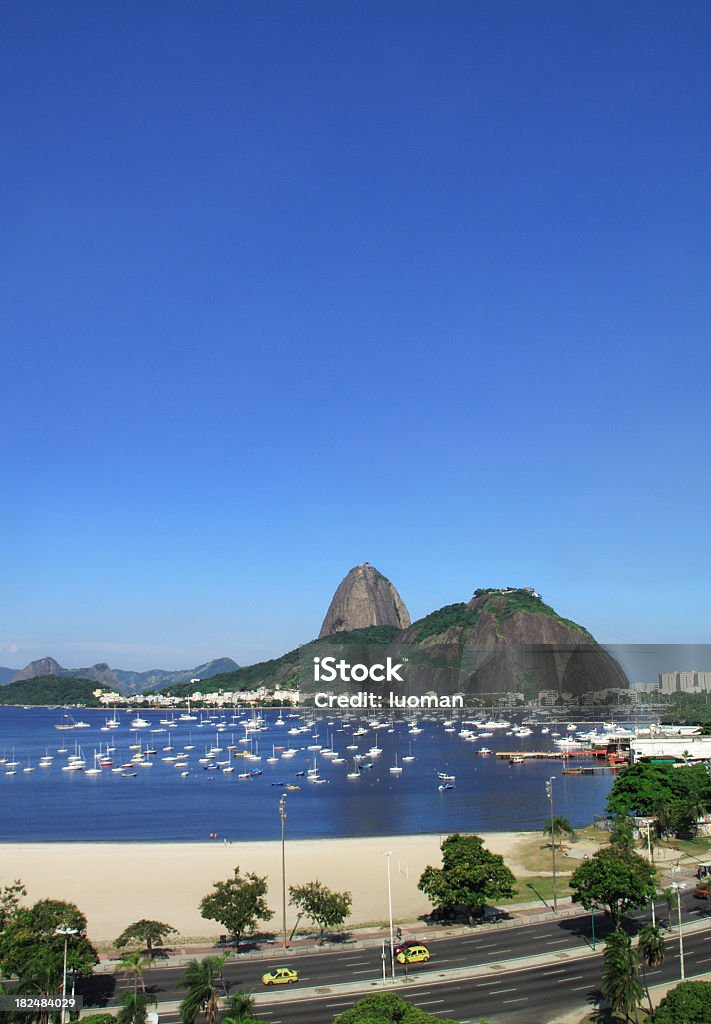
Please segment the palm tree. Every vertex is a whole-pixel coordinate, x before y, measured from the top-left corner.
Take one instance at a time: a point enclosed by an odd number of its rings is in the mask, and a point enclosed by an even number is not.
[[[659,967],[663,962],[665,954],[665,943],[660,928],[648,924],[641,929],[638,942],[638,953],[642,966],[644,986],[649,1004],[649,1013],[653,1015],[653,1008],[647,980],[646,968],[653,969]]]
[[[547,822],[542,831],[544,835],[551,835],[551,843],[555,844],[557,839],[559,840],[566,834],[571,840],[575,838],[575,831],[567,817],[555,816],[551,820]]]
[[[193,959],[188,964],[180,987],[187,989],[187,994],[180,1004],[179,1011],[183,1024],[192,1024],[200,1011],[204,1013],[208,1024],[215,1024],[219,1009],[219,993],[217,985],[219,981],[223,965],[222,957],[209,957],[202,960]]]
[[[141,983],[142,990],[145,994],[145,982],[143,976],[144,972],[152,963],[151,957],[144,957],[140,951],[137,950],[130,953],[126,954],[117,966],[117,970],[123,972],[127,979],[133,975],[134,987],[134,993],[137,992],[139,979]]]
[[[255,1005],[255,1000],[251,991],[249,992],[240,992],[232,994],[228,1001],[226,1014],[222,1019],[221,1024],[246,1024],[253,1019],[253,1013]]]
[[[128,990],[124,993],[122,1002],[123,1004],[117,1016],[117,1024],[146,1024],[147,1009],[149,1005],[155,1005],[155,1000],[150,999],[143,993]]]
[[[657,825],[661,837],[665,838],[672,832],[677,816],[670,798],[666,795],[662,795],[654,801],[653,808],[653,812],[657,819]]]
[[[613,822],[610,837],[610,844],[625,852],[634,853],[635,839],[635,835],[633,826],[631,821],[626,815],[617,815]]]
[[[613,1010],[624,1013],[626,1021],[631,1021],[634,1012],[634,1021],[638,1021],[637,1012],[643,993],[642,986],[639,980],[639,964],[631,943],[629,935],[621,928],[617,928],[606,940],[601,986],[601,992]]]
[[[671,925],[672,909],[676,903],[676,890],[670,886],[663,889],[661,894],[665,902],[667,909],[667,929],[671,931]]]

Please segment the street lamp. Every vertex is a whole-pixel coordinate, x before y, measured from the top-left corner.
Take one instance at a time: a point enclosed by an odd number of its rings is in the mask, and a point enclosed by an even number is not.
[[[678,916],[679,938],[680,974],[680,980],[685,981],[685,970],[682,926],[681,903],[680,894],[682,890],[686,888],[686,883],[680,882],[672,882],[671,887],[676,890],[677,896]]]
[[[282,914],[283,948],[285,952],[289,945],[286,928],[286,886],[285,863],[285,830],[286,812],[285,808],[286,796],[284,792],[280,799],[279,806],[279,810],[281,821],[281,839],[282,861]]]
[[[648,855],[651,865],[653,862],[652,858],[651,837],[650,831],[651,829],[651,822],[647,821],[646,824],[646,835],[648,851]],[[655,908],[655,898],[653,894],[650,899],[651,907],[651,913],[652,927],[656,927]]]
[[[395,968],[393,924],[392,901],[391,878],[391,858],[394,851],[388,851],[383,854],[387,860],[387,875],[388,897],[389,927],[390,946],[391,970],[393,981],[395,977]]]
[[[554,826],[553,780],[557,777],[553,776],[546,781],[546,793],[549,801],[550,807],[551,847],[552,845],[552,871],[553,893],[553,908],[555,913],[557,913],[557,890],[556,867],[555,835]]]
[[[60,1024],[65,1024],[66,1018],[66,1006],[65,1008],[66,995],[67,963],[68,939],[70,935],[78,934],[78,929],[69,927],[65,925],[56,927],[54,934],[64,936],[63,970],[62,979],[62,1004],[60,1014]]]

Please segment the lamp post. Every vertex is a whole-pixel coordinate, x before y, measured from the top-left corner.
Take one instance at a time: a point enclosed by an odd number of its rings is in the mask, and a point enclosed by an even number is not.
[[[283,948],[285,952],[288,948],[290,942],[287,938],[286,921],[286,885],[285,862],[285,830],[286,812],[285,808],[286,794],[282,793],[279,804],[279,810],[281,821],[281,841],[282,863],[282,916]]]
[[[685,974],[684,951],[683,945],[682,922],[680,892],[686,888],[686,883],[671,882],[671,887],[675,889],[677,894],[678,919],[679,937],[680,974],[680,980],[685,981]]]
[[[646,824],[646,835],[648,851],[648,855],[651,865],[653,862],[652,858],[651,837],[650,832],[651,828],[651,824],[648,820]],[[651,917],[652,927],[656,927],[655,906],[655,898],[653,894],[650,900],[651,908]]]
[[[553,893],[553,908],[555,913],[557,913],[557,889],[556,866],[556,855],[555,844],[554,821],[553,782],[556,777],[552,776],[546,781],[546,793],[549,801],[550,807],[551,847],[552,845],[552,871]]]
[[[393,981],[395,977],[395,968],[393,923],[392,902],[391,877],[391,858],[394,851],[388,851],[383,854],[387,860],[387,876],[388,898],[389,928],[391,971]]]
[[[64,935],[63,971],[62,978],[62,1004],[60,1014],[60,1024],[65,1024],[66,1018],[66,1006],[65,1008],[66,994],[67,965],[68,939],[70,935],[74,935],[78,933],[78,929],[69,927],[67,925],[56,927],[54,935]]]

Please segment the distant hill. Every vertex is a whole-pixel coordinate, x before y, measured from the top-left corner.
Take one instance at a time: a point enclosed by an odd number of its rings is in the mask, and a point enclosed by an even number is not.
[[[241,691],[264,686],[305,686],[312,690],[311,659],[346,644],[354,647],[352,661],[380,660],[389,655],[396,660],[408,659],[408,680],[417,692],[444,685],[449,692],[485,693],[522,692],[529,698],[546,689],[578,695],[595,690],[628,688],[628,681],[620,666],[585,628],[563,617],[528,588],[478,589],[470,601],[446,606],[401,629],[390,625],[374,626],[327,635],[275,659],[211,677],[211,689]],[[162,691],[177,695],[187,695],[193,687],[173,684]],[[306,666],[306,674],[301,677],[301,665]]]
[[[89,667],[65,669],[53,658],[47,657],[32,662],[21,671],[7,670],[11,675],[4,682],[16,682],[41,677],[59,676],[85,679],[127,695],[152,690],[172,684],[188,683],[192,678],[205,679],[217,674],[234,671],[240,667],[230,658],[217,659],[191,669],[181,670],[167,670],[157,669],[141,672],[113,669],[106,663],[98,663]]]
[[[0,686],[4,685],[12,680],[15,676],[17,674],[17,670],[0,666]]]
[[[99,701],[94,697],[92,692],[96,687],[96,682],[89,680],[52,674],[12,682],[0,688],[0,705],[60,705],[65,706],[78,704],[89,707],[100,707]]]

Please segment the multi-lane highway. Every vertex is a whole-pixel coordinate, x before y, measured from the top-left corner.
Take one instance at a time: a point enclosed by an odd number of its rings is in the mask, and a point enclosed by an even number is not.
[[[476,1003],[474,1014],[512,1013],[523,1024],[525,1010],[539,1024],[541,1009],[548,1006],[550,998],[562,1006],[585,1002],[585,994],[599,984],[600,958],[567,962],[565,958],[591,946],[591,916],[579,917],[477,932],[454,938],[427,939],[425,928],[411,937],[425,940],[433,956],[429,963],[409,967],[408,996],[432,1012],[458,1020],[479,1019],[466,1009]],[[230,990],[260,988],[261,974],[285,962],[299,970],[301,987],[335,988],[333,994],[318,1000],[291,999],[291,990],[270,993],[279,1003],[259,1006],[259,1015],[272,1023],[330,1022],[338,1011],[355,1002],[359,996],[338,996],[336,986],[356,982],[375,992],[382,975],[381,948],[346,946],[339,951],[280,954],[259,958],[237,958],[225,966],[224,977]],[[457,980],[450,977],[443,986],[440,976],[443,971],[495,964],[541,954],[560,954],[560,963],[528,969],[524,961],[514,973],[508,965],[498,978],[482,977]],[[162,1004],[182,999],[182,967],[158,966],[145,974],[150,995]],[[100,975],[81,985],[86,1004],[103,1005],[118,1003],[127,982],[112,975]],[[704,973],[711,962],[711,934],[689,934],[687,973]],[[711,924],[711,906],[685,897],[685,920],[707,919]],[[667,961],[652,981],[666,980],[678,973],[678,963],[675,968],[675,935],[671,934]],[[603,939],[609,927],[600,913],[596,917],[596,938]],[[398,976],[405,985],[404,969],[398,965]],[[171,1020],[169,1015],[161,1014],[163,1020]]]
[[[399,993],[418,1006],[436,1016],[466,1024],[477,1024],[481,1018],[494,1018],[503,1024],[507,1021],[517,1024],[542,1024],[568,1009],[597,1001],[602,957],[593,958],[506,972],[495,978],[476,978],[439,984],[410,984],[406,989],[400,988]],[[331,1024],[334,1016],[357,1001],[358,995],[339,999],[336,995],[316,1000],[280,1002],[272,1007],[263,1004],[257,1007],[257,1015],[268,1024]],[[711,932],[688,935],[685,945],[686,975],[690,977],[711,971]],[[671,936],[667,946],[667,955],[663,965],[648,974],[650,986],[679,979],[678,949],[675,936]]]

